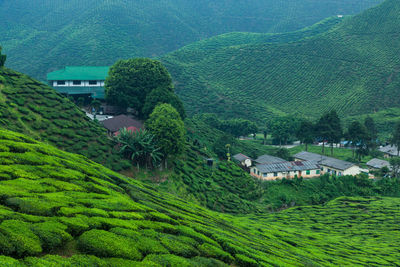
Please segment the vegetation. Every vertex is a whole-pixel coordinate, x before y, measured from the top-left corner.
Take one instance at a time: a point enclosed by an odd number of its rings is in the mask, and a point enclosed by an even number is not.
[[[222,118],[251,118],[261,124],[271,117],[280,117],[290,114],[316,119],[319,114],[335,109],[342,117],[380,111],[390,107],[398,107],[397,89],[400,81],[395,70],[399,60],[397,56],[400,44],[390,36],[400,31],[398,11],[400,7],[398,1],[388,0],[379,6],[354,17],[343,18],[342,21],[323,33],[318,32],[303,39],[288,40],[280,43],[262,42],[252,42],[251,35],[239,33],[231,36],[223,35],[185,47],[162,58],[177,83],[177,91],[185,105],[189,115],[201,112],[215,113]],[[377,36],[371,40],[370,36]]]
[[[131,108],[137,111],[139,118],[147,119],[156,105],[160,103],[168,103],[174,105],[182,112],[180,116],[184,117],[184,109],[178,97],[174,95],[172,80],[170,75],[164,66],[159,62],[154,60],[143,58],[134,58],[136,59],[121,60],[117,61],[111,68],[105,82],[106,94],[106,99],[109,103],[126,108]]]
[[[1,52],[2,49],[0,45],[0,67],[3,67],[5,63],[6,59],[6,55],[2,55]]]
[[[123,128],[115,138],[115,142],[117,143],[120,152],[137,164],[138,167],[141,166],[152,168],[158,166],[161,160],[162,154],[159,147],[157,145],[153,134],[152,134],[146,130],[139,129],[138,131],[131,131]]]
[[[42,1],[40,5],[30,0],[22,0],[9,3],[0,3],[0,10],[0,43],[4,48],[9,57],[9,66],[44,81],[47,72],[69,65],[88,65],[101,66],[110,65],[122,58],[145,57],[156,57],[180,48],[187,44],[220,34],[232,32],[283,32],[296,30],[313,24],[327,17],[339,14],[355,14],[377,4],[383,0],[340,0],[329,4],[316,0],[295,0],[288,2],[269,0],[238,2],[205,0],[201,2],[190,0],[141,1],[107,0],[95,0],[73,1],[50,0]]]
[[[161,104],[156,106],[154,110],[151,114],[149,118],[146,122],[146,128],[153,134],[163,156],[165,167],[167,167],[168,158],[175,157],[179,155],[184,151],[185,147],[185,128],[184,123],[181,118],[178,112],[169,104]]]
[[[399,265],[395,250],[398,242],[395,220],[399,213],[398,207],[400,203],[398,198],[340,198],[321,206],[310,206],[294,208],[275,214],[251,215],[231,215],[216,213],[153,188],[138,181],[126,178],[80,156],[61,151],[22,135],[0,129],[1,162],[0,167],[1,176],[0,187],[2,198],[0,209],[0,245],[2,265],[111,265],[121,265],[154,264],[188,266],[222,266],[231,265],[242,266],[279,264],[284,265],[341,265],[348,263],[352,265]],[[382,180],[381,189],[397,192],[399,183],[394,180]],[[366,179],[349,178],[358,182],[360,192],[368,193],[366,185],[374,183]],[[336,181],[333,177],[324,181],[326,189]]]
[[[95,122],[91,121],[78,107],[69,100],[57,93],[54,89],[27,76],[7,68],[0,68],[0,126],[4,128],[26,134],[36,139],[44,141],[54,145],[64,150],[81,154],[118,171],[131,165],[126,161],[113,149],[114,143],[108,139],[104,128]]]

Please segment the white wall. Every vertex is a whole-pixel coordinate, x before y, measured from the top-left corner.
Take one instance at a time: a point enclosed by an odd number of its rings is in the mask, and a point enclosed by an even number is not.
[[[75,85],[74,86],[73,81],[65,81],[65,85],[59,85],[58,86],[57,81],[53,81],[53,83],[52,83],[54,87],[67,87],[65,86],[72,87],[100,87],[104,86],[104,81],[97,81],[97,84],[95,85],[89,85],[89,81],[81,81],[81,84],[79,85]]]

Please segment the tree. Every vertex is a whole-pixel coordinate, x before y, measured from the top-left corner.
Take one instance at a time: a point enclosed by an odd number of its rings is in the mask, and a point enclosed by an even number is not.
[[[400,122],[398,122],[395,127],[393,131],[391,141],[391,145],[395,145],[397,148],[397,156],[399,156],[400,148]]]
[[[323,142],[322,149],[322,153],[324,153],[325,141],[328,141],[331,145],[331,155],[333,155],[333,144],[339,142],[342,136],[342,129],[340,119],[337,114],[334,110],[333,111],[326,113],[321,117],[317,123],[316,128],[316,132],[317,136],[321,138]]]
[[[294,118],[290,117],[282,117],[275,120],[271,123],[271,125],[270,129],[272,137],[278,142],[281,147],[282,143],[287,144],[290,137],[292,137],[295,133],[295,129],[298,127]]]
[[[265,128],[262,128],[263,138],[263,145],[266,145],[266,142],[268,134],[268,129],[265,125]]]
[[[169,104],[161,104],[156,106],[154,110],[145,124],[146,128],[154,135],[160,148],[160,150],[163,155],[163,160],[165,164],[165,168],[167,168],[167,162],[169,157],[177,156],[183,152],[185,147],[185,129],[184,124],[178,112]]]
[[[2,55],[1,53],[2,47],[0,47],[0,67],[4,66],[6,59],[6,55]]]
[[[172,79],[166,68],[159,62],[154,60],[143,58],[134,58],[136,59],[120,60],[118,61],[110,68],[108,76],[105,83],[106,102],[126,108],[130,107],[134,109],[138,112],[140,118],[144,118],[143,109],[147,97],[150,92],[158,88],[173,93]]]
[[[400,169],[400,157],[392,157],[390,160],[390,164],[392,168],[392,173],[393,177],[398,177]]]
[[[213,151],[217,154],[220,159],[227,159],[227,149],[226,145],[228,144],[230,145],[230,149],[236,145],[236,141],[234,137],[232,135],[228,134],[224,134],[217,138],[213,144]]]
[[[355,121],[350,124],[350,125],[346,134],[346,135],[351,142],[353,147],[353,159],[355,156],[355,151],[356,153],[359,161],[361,161],[361,157],[368,154],[368,145],[367,147],[368,135],[365,126],[360,123],[361,122]]]
[[[296,132],[296,137],[299,138],[302,143],[305,144],[305,150],[308,151],[308,144],[311,144],[314,140],[315,133],[314,129],[315,127],[311,121],[305,120],[303,121],[302,121],[299,127]]]
[[[157,87],[157,88],[153,90],[147,95],[144,106],[142,111],[143,115],[144,118],[148,118],[149,116],[157,105],[165,103],[170,104],[177,110],[183,120],[186,116],[184,107],[182,102],[179,98],[173,91],[173,89],[165,90],[165,88],[161,87]]]
[[[161,155],[160,149],[155,142],[154,135],[146,130],[130,131],[123,127],[115,138],[115,142],[119,145],[120,153],[122,153],[130,159],[139,166],[152,167],[156,167],[160,163],[162,154]]]
[[[365,119],[364,124],[368,137],[368,141],[367,139],[369,149],[373,150],[374,149],[375,149],[377,145],[377,141],[378,133],[374,120],[369,116]]]

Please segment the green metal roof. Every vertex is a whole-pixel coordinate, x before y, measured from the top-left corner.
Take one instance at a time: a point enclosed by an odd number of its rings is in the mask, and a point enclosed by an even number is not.
[[[105,80],[107,76],[110,67],[102,66],[68,66],[63,69],[48,73],[47,78],[48,81],[67,80]]]

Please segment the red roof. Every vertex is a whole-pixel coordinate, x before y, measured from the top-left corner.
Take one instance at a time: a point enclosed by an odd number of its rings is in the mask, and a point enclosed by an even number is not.
[[[131,118],[125,115],[120,115],[113,118],[105,120],[101,122],[105,128],[114,133],[115,132],[119,131],[121,128],[125,128],[134,127],[138,129],[139,129],[143,128],[143,124],[139,121]]]

